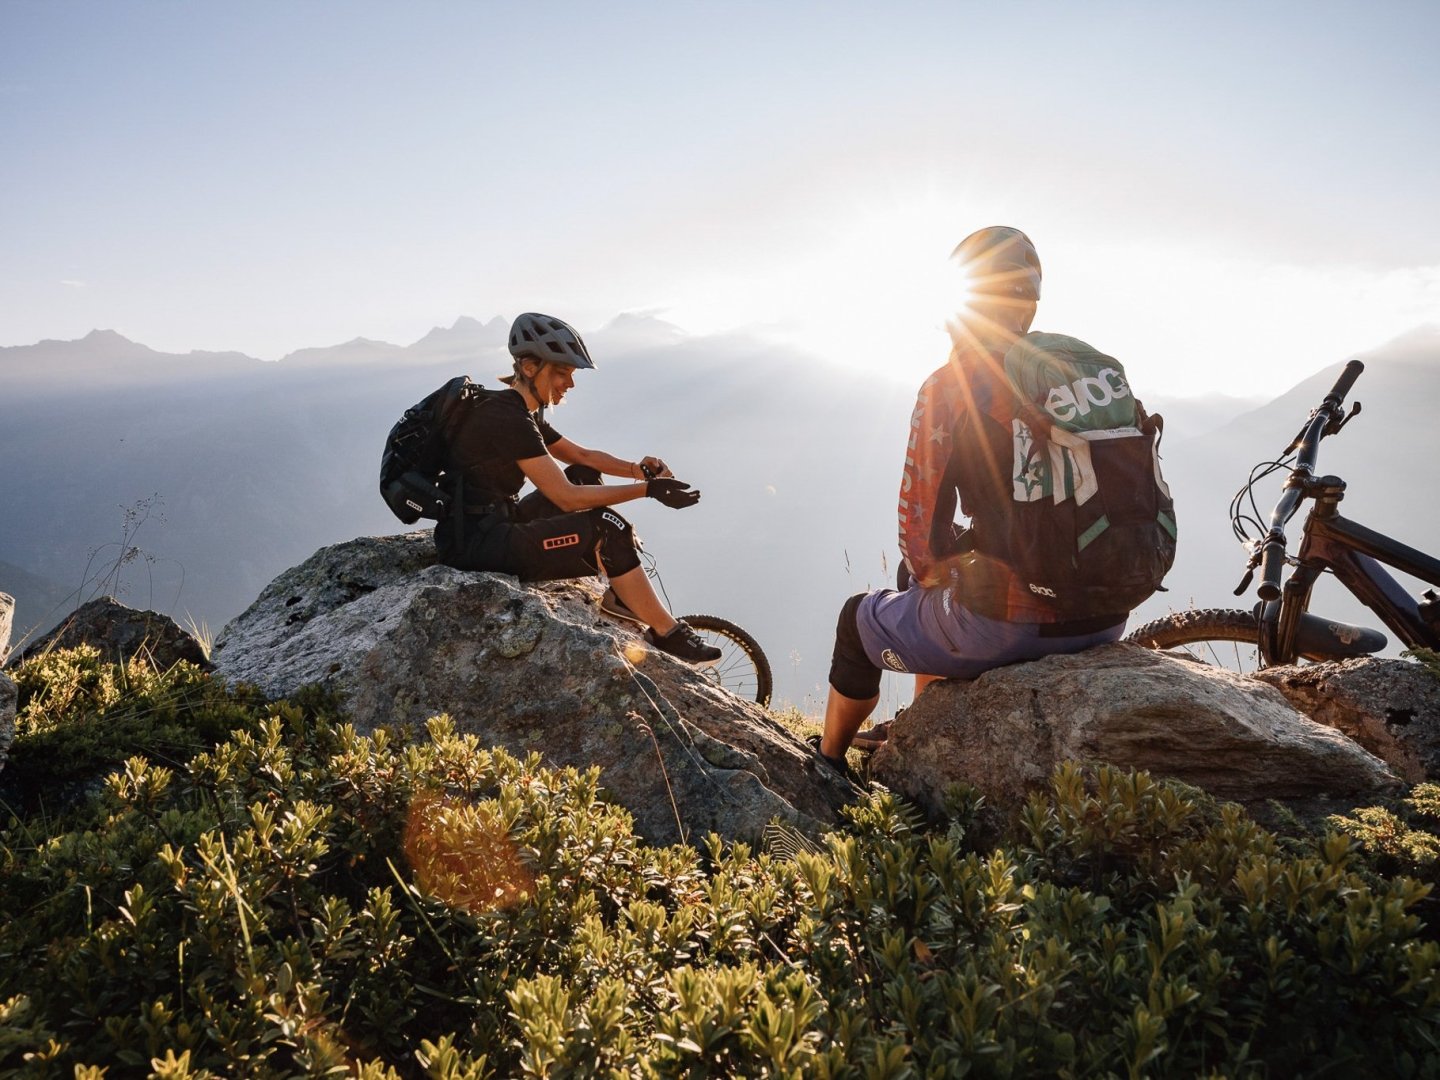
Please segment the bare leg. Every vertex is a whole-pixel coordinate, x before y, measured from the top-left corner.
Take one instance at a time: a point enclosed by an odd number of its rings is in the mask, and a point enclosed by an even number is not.
[[[918,697],[923,690],[931,684],[938,681],[942,681],[943,677],[923,674],[916,674],[914,678],[914,697]]]
[[[643,567],[638,566],[617,577],[609,577],[610,585],[619,598],[636,616],[653,629],[656,634],[663,637],[671,632],[677,624],[677,620],[669,613],[658,597]]]
[[[851,699],[840,693],[832,686],[828,694],[820,750],[825,756],[837,759],[843,758],[856,733],[879,701],[879,694],[867,699]]]

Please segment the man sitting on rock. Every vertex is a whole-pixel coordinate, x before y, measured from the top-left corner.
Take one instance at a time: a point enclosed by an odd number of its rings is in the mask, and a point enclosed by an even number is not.
[[[878,701],[882,669],[916,674],[916,693],[936,678],[971,678],[999,666],[1118,640],[1125,630],[1126,611],[1079,620],[1061,619],[1043,598],[1032,593],[997,552],[976,558],[976,530],[961,530],[954,522],[959,503],[973,516],[1011,499],[1011,425],[983,421],[986,412],[998,420],[1006,353],[1029,329],[1036,313],[1041,281],[1039,256],[1029,238],[1017,228],[989,227],[964,238],[952,255],[965,274],[968,296],[948,328],[953,343],[949,359],[922,384],[912,418],[899,499],[900,538],[903,557],[898,590],[883,589],[851,597],[842,607],[836,631],[823,733],[812,741],[822,758],[844,771],[844,755]],[[866,744],[872,750],[883,738],[883,724]]]
[[[514,320],[508,340],[514,372],[502,380],[511,388],[485,394],[458,412],[445,433],[450,461],[447,470],[463,478],[464,507],[436,526],[435,541],[441,561],[458,569],[498,571],[529,582],[605,574],[610,585],[601,604],[604,611],[648,627],[646,638],[653,646],[690,663],[713,663],[722,655],[666,610],[640,564],[637,539],[630,523],[610,507],[646,496],[676,509],[695,505],[701,494],[677,479],[657,456],[633,462],[580,446],[559,434],[544,418],[544,407],[557,405],[573,385],[575,369],[596,367],[579,335],[565,322],[545,314],[525,313]],[[598,482],[601,474],[632,479],[634,483],[607,486]],[[537,490],[522,501],[516,496],[527,478]],[[569,476],[558,462],[570,465]]]

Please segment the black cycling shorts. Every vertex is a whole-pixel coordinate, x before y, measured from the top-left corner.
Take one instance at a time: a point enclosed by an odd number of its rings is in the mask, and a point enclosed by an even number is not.
[[[608,507],[519,521],[497,514],[465,517],[462,540],[458,521],[441,522],[434,532],[441,561],[458,569],[495,571],[515,575],[524,581],[542,581],[591,576],[603,573],[614,579],[640,565],[633,526],[620,514]]]

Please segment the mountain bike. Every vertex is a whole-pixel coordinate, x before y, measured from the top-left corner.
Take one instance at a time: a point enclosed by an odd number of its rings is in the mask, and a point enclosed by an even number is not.
[[[1231,503],[1232,528],[1250,554],[1245,573],[1234,595],[1244,596],[1259,569],[1258,602],[1252,610],[1201,609],[1175,613],[1150,622],[1129,634],[1124,640],[1155,649],[1180,649],[1208,662],[1245,670],[1311,661],[1340,660],[1375,654],[1389,644],[1384,632],[1324,618],[1308,612],[1312,589],[1322,574],[1329,573],[1363,603],[1409,648],[1440,649],[1440,597],[1432,587],[1417,600],[1384,568],[1390,567],[1440,587],[1440,560],[1347,518],[1338,512],[1347,485],[1339,476],[1316,474],[1318,454],[1322,439],[1339,433],[1362,410],[1358,400],[1346,414],[1343,402],[1365,366],[1353,359],[1278,460],[1258,464]],[[1282,469],[1290,473],[1265,527],[1253,491],[1259,481]],[[1285,527],[1307,500],[1313,503],[1295,556],[1288,555]],[[1294,567],[1282,583],[1285,566]]]

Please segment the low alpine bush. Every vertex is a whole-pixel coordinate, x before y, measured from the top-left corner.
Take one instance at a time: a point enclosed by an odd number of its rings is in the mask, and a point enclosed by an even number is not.
[[[158,735],[108,773],[102,788],[63,815],[17,810],[0,831],[0,1074],[23,1076],[679,1077],[1426,1076],[1440,1073],[1440,947],[1415,911],[1429,887],[1367,861],[1359,841],[1337,830],[1299,849],[1193,790],[1124,770],[1063,766],[992,845],[974,793],[955,791],[948,824],[930,828],[889,794],[873,793],[823,842],[795,841],[784,854],[711,839],[700,847],[654,848],[636,839],[628,814],[603,798],[598,771],[555,770],[484,747],[440,716],[417,739],[357,734],[320,698],[266,705],[195,683],[196,700],[216,718],[233,707],[234,731],[204,749]],[[63,665],[20,673],[51,705],[29,714],[17,749],[114,705],[102,683],[123,677],[79,662],[84,679]]]

